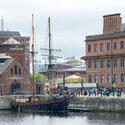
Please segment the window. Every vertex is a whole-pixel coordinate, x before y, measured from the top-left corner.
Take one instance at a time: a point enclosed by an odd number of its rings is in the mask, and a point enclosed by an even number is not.
[[[124,67],[124,59],[121,59],[120,62],[120,67]]]
[[[98,83],[98,78],[96,74],[95,77],[94,82],[97,83]]]
[[[110,43],[107,43],[107,51],[110,51]]]
[[[11,68],[11,75],[13,75],[13,68]]]
[[[121,82],[124,83],[124,74],[121,74]]]
[[[101,83],[104,83],[104,75],[101,75]]]
[[[101,60],[100,63],[100,68],[104,68],[104,60]]]
[[[102,42],[100,45],[100,51],[104,51],[104,44]]]
[[[94,62],[94,67],[95,69],[98,68],[98,64],[96,60]]]
[[[88,69],[91,69],[92,67],[92,62],[90,61],[88,61]]]
[[[117,75],[115,74],[113,74],[113,83],[117,83]]]
[[[19,67],[19,75],[21,75],[21,69]]]
[[[111,61],[109,60],[107,60],[107,68],[110,68],[111,66]]]
[[[117,42],[114,42],[114,50],[117,50]]]
[[[118,67],[117,66],[117,60],[115,58],[114,63],[114,68]]]
[[[88,45],[88,52],[91,52],[91,45]]]
[[[88,77],[88,82],[91,83],[92,83],[92,76],[90,74]]]
[[[15,72],[14,70],[16,76],[17,74],[17,66],[15,64]]]
[[[107,82],[110,83],[111,82],[111,78],[110,74],[107,74]]]
[[[94,52],[97,52],[98,51],[97,44],[94,44]]]
[[[120,44],[120,49],[124,49],[124,41],[121,41]]]

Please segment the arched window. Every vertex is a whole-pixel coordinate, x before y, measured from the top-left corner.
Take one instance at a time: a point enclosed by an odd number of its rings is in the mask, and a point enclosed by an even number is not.
[[[125,74],[121,74],[121,82],[124,83],[125,82],[124,75]]]
[[[98,76],[96,74],[95,77],[94,82],[97,83],[98,83]]]
[[[90,74],[88,77],[88,82],[91,83],[92,83],[92,76]]]
[[[21,69],[19,67],[19,75],[21,75]]]
[[[16,76],[17,74],[17,66],[15,64],[15,69],[14,72]]]
[[[11,77],[13,74],[13,68],[11,68]]]
[[[104,75],[102,73],[101,78],[101,83],[104,83]]]

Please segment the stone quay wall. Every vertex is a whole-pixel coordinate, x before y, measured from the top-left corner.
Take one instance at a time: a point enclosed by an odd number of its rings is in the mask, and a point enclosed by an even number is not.
[[[12,98],[8,96],[0,96],[0,110],[6,110],[11,109],[11,102]]]
[[[80,97],[74,97],[70,103],[69,105],[69,109],[74,109],[83,110],[98,111],[104,111],[119,112],[125,112],[125,97],[86,97],[82,96]]]

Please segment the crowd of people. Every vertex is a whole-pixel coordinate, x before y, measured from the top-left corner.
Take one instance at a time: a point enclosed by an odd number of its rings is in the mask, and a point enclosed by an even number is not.
[[[59,87],[57,90],[59,91],[51,91],[51,93],[56,94],[62,95],[65,94],[69,93],[68,94],[70,93],[73,94],[77,96],[114,96],[121,97],[121,95],[125,95],[125,91],[123,89],[113,88],[107,88],[103,87],[97,88],[84,88],[78,89],[78,92],[76,91],[77,89],[70,89],[66,87],[62,89],[62,88]],[[46,93],[48,96],[49,92],[49,91],[47,91]]]
[[[121,96],[121,94],[123,91],[123,90],[115,88],[107,88],[103,87],[105,88],[83,88],[81,91],[81,93],[79,93],[80,95],[89,96]]]

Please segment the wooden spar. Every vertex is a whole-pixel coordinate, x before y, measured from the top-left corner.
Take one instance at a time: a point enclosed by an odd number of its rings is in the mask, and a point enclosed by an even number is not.
[[[51,30],[50,17],[48,19],[49,32],[48,36],[49,34],[49,54],[48,61],[49,59],[48,72],[48,77],[50,85],[50,96],[52,96],[51,87],[51,79],[52,75],[51,77],[52,64],[52,52],[51,48],[52,50],[51,41]]]
[[[51,39],[51,31],[50,20],[50,16],[48,19],[49,31],[49,67],[47,68],[51,69],[52,61],[52,51],[51,48],[52,50]]]
[[[33,77],[33,81],[35,81],[34,66],[34,55],[35,51],[34,42],[34,15],[32,13],[32,67]]]

